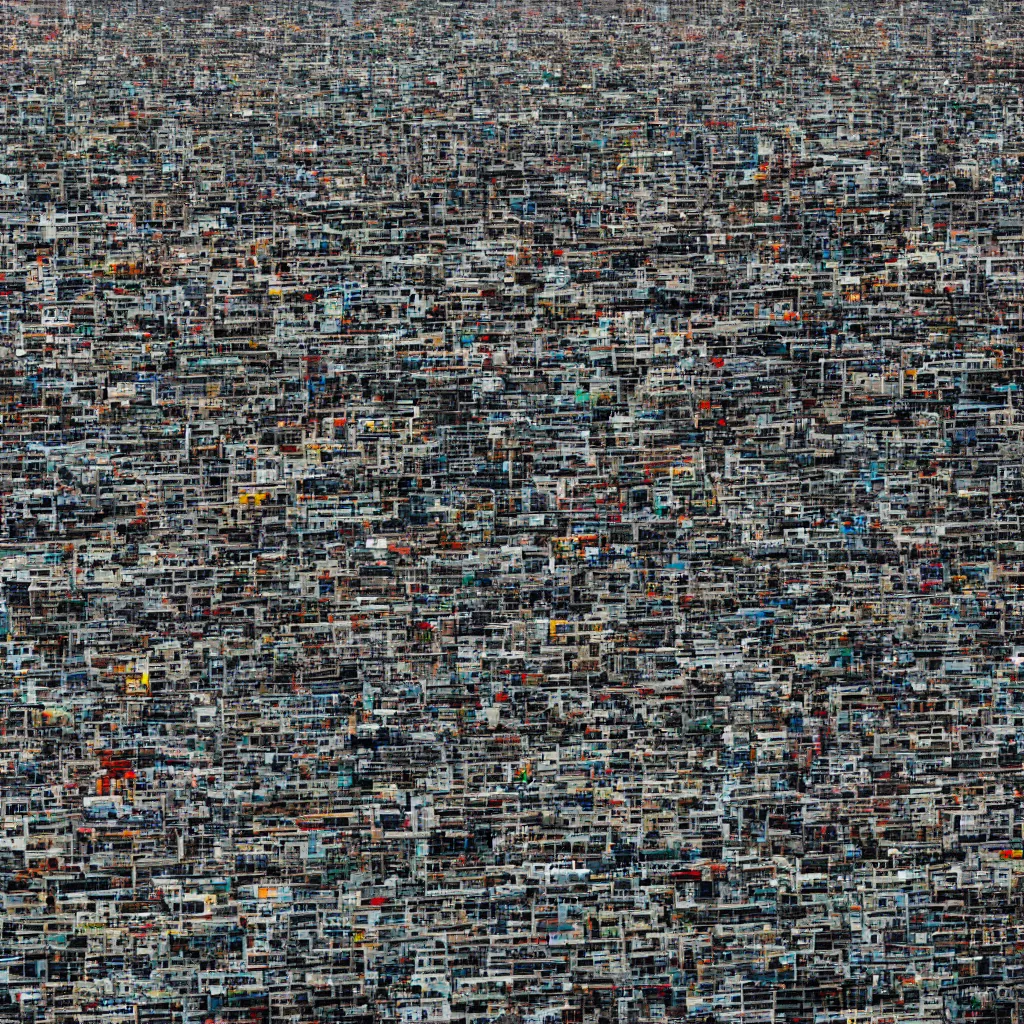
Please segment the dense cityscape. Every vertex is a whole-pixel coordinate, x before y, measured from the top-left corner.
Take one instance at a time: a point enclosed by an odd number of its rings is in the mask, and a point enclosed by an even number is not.
[[[0,29],[0,901],[0,1020],[56,1024],[642,1024],[673,1019],[712,1024],[1024,1024],[1024,394],[1024,11],[1020,3],[821,0],[255,0],[251,2],[4,0]]]

